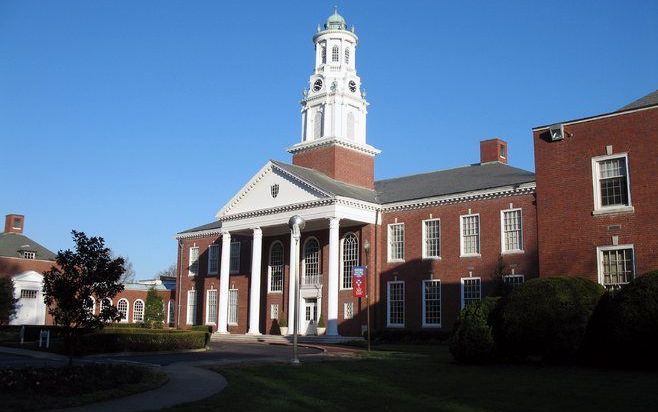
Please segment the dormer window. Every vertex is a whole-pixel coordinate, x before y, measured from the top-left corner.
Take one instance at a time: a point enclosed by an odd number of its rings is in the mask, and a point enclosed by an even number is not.
[[[36,258],[36,252],[34,251],[22,251],[22,257],[25,259],[35,260]]]

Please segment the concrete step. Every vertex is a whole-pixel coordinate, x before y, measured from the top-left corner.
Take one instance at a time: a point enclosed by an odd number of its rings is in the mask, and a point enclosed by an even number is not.
[[[254,343],[292,344],[293,339],[292,335],[280,336],[282,335],[257,335],[235,334],[227,334],[213,333],[211,337],[211,341],[216,342],[231,342]],[[322,336],[298,336],[298,343],[309,344],[335,344],[353,341],[363,341],[363,337],[329,336],[324,335]]]

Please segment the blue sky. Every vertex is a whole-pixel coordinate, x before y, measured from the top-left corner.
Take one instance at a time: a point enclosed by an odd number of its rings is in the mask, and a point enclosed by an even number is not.
[[[299,99],[313,68],[312,34],[336,4],[360,37],[356,67],[369,94],[368,142],[382,150],[376,164],[376,177],[384,178],[458,166],[479,161],[479,140],[496,136],[508,140],[512,165],[533,170],[532,126],[611,111],[658,88],[658,1],[484,1],[480,2],[398,1],[255,1],[233,2],[201,1],[4,1],[0,1],[0,172],[4,185],[0,195],[1,213],[25,213],[27,234],[53,250],[70,247],[71,228],[104,237],[111,248],[132,259],[139,278],[147,278],[176,260],[175,232],[211,221],[219,208],[269,159],[290,160],[285,149],[300,139]]]

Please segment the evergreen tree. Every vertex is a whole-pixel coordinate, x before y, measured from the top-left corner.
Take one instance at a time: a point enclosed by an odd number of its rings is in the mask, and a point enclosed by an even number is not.
[[[145,305],[144,323],[150,328],[162,328],[165,316],[164,313],[164,305],[162,297],[158,293],[154,286],[148,290]]]
[[[0,325],[8,324],[10,320],[14,317],[17,310],[17,299],[14,298],[14,289],[13,280],[9,278],[0,278]]]

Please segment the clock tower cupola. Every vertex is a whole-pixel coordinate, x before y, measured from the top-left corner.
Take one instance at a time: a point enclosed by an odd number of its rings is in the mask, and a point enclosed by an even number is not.
[[[358,39],[353,26],[349,30],[344,18],[335,10],[322,27],[318,26],[317,32],[313,37],[315,48],[315,67],[301,101],[301,141],[290,148],[294,164],[318,170],[332,178],[354,185],[370,188],[374,188],[374,157],[380,152],[366,142],[366,125],[367,107],[366,94],[356,70],[356,50]]]

